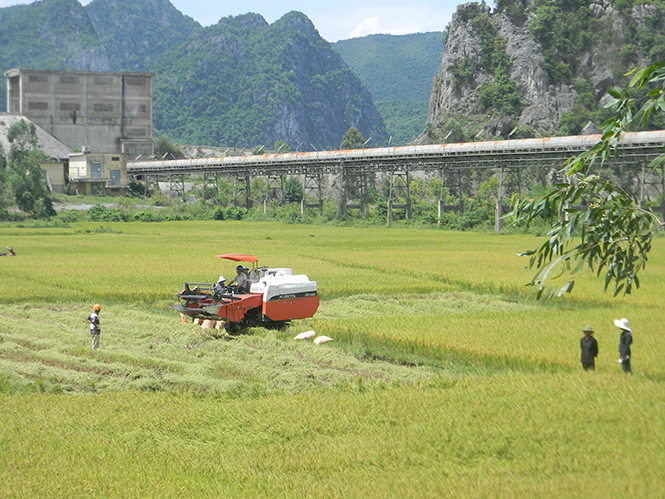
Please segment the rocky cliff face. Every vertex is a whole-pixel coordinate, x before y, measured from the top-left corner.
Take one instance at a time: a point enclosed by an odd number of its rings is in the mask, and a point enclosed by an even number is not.
[[[266,130],[265,136],[268,144],[283,139],[291,144],[305,143],[304,149],[338,147],[344,133],[351,127],[357,128],[366,138],[373,137],[373,143],[382,144],[386,138],[385,127],[373,103],[370,93],[327,41],[322,38],[312,23],[304,14],[293,12],[280,19],[269,31],[276,30],[288,36],[276,48],[276,56],[280,62],[280,71],[289,78],[300,98],[277,101],[272,114],[272,126]],[[279,35],[266,33],[265,41],[269,43],[271,39],[277,39]],[[267,91],[263,96],[269,100],[271,91]]]
[[[460,6],[451,21],[448,39],[439,71],[433,82],[427,120],[437,128],[453,116],[473,117],[482,124],[479,139],[505,136],[516,124],[548,134],[556,133],[563,115],[570,112],[580,96],[572,82],[579,77],[592,84],[595,101],[601,107],[609,98],[607,91],[634,64],[644,64],[646,58],[638,51],[627,66],[618,56],[632,41],[630,33],[658,15],[658,7],[651,5],[636,5],[628,14],[618,12],[609,0],[601,0],[588,6],[600,32],[599,39],[579,57],[579,65],[570,77],[556,80],[548,73],[542,45],[536,41],[529,28],[536,17],[531,0],[525,4],[526,19],[520,24],[513,22],[505,12],[492,12],[488,6],[481,6],[499,36],[505,40],[505,52],[510,60],[509,78],[515,84],[523,105],[520,113],[511,116],[504,113],[490,112],[479,107],[479,90],[487,81],[496,78],[482,65],[482,38],[464,11],[465,5]],[[455,68],[466,64],[473,76],[463,79],[455,74]],[[597,130],[591,124],[590,129]]]

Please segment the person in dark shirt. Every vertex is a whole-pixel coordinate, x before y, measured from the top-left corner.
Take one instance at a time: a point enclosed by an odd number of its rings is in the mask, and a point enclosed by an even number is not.
[[[592,326],[587,326],[582,330],[585,336],[580,340],[581,356],[581,362],[584,370],[595,370],[595,358],[598,354],[598,341],[593,337],[594,332]]]
[[[614,320],[614,325],[621,329],[619,348],[620,357],[619,362],[621,363],[624,373],[628,374],[632,374],[631,366],[630,362],[631,356],[632,333],[631,329],[629,326],[629,321],[625,318]]]

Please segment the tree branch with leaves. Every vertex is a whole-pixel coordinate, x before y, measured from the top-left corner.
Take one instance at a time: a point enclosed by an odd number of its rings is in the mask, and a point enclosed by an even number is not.
[[[665,111],[665,61],[662,61],[635,72],[627,88],[610,90],[612,100],[605,105],[615,113],[602,126],[601,139],[590,149],[569,160],[563,168],[567,181],[558,184],[548,195],[534,199],[519,200],[508,217],[512,218],[514,223],[526,223],[527,227],[536,219],[547,218],[551,225],[546,241],[536,249],[520,254],[530,257],[528,267],[531,278],[527,285],[535,290],[537,298],[551,298],[571,292],[575,283],[574,276],[583,271],[592,272],[604,278],[604,290],[614,286],[614,297],[620,293],[629,294],[640,286],[639,271],[645,268],[654,235],[663,227],[663,220],[632,196],[611,180],[601,178],[596,168],[613,158],[620,158],[618,149],[623,133],[648,127],[655,114]],[[652,160],[648,168],[652,170],[661,166],[665,158],[664,152]]]

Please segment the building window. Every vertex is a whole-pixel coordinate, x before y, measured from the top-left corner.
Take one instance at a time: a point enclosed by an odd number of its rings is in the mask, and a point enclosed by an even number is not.
[[[96,85],[112,85],[113,83],[113,78],[108,76],[95,76],[93,80],[93,84]]]
[[[28,105],[28,109],[31,110],[48,110],[49,106],[48,102],[29,102]]]
[[[47,83],[48,81],[48,76],[46,75],[29,75],[28,77],[28,81],[32,83]]]
[[[114,110],[114,105],[112,104],[106,104],[96,103],[94,104],[93,105],[93,110],[96,112],[113,112]]]
[[[140,77],[126,77],[125,80],[127,85],[130,86],[146,86],[147,82],[146,78]]]
[[[81,79],[77,76],[67,75],[64,75],[60,76],[59,81],[62,84],[79,84]]]
[[[131,137],[142,137],[147,136],[147,130],[143,128],[139,128],[133,127],[135,128],[127,128],[126,135],[126,136]]]
[[[63,111],[80,111],[80,104],[76,103],[61,103],[60,106],[60,110]]]

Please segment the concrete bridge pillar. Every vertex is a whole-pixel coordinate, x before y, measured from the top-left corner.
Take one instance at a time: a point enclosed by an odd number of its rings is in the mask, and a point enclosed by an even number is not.
[[[503,204],[502,206],[503,190],[504,171],[502,167],[499,173],[499,185],[495,207],[495,232],[501,232],[502,228]]]

